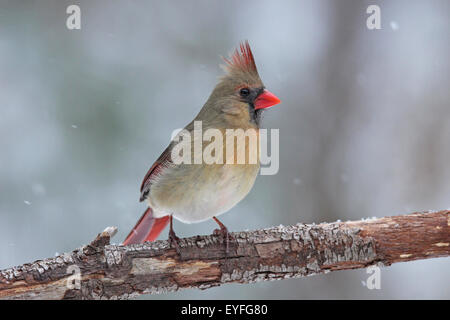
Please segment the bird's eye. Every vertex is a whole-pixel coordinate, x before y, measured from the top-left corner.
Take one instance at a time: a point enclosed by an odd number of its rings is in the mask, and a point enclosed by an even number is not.
[[[242,88],[240,91],[240,95],[243,97],[247,97],[250,93],[250,90],[247,88]]]

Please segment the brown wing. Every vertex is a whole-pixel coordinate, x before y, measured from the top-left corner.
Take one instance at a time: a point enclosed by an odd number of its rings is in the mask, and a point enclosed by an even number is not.
[[[151,184],[151,179],[154,174],[156,174],[162,170],[165,166],[166,165],[171,162],[171,143],[164,151],[161,155],[155,162],[148,171],[143,180],[141,186],[140,190],[141,192],[140,200],[141,202],[145,200],[150,190]]]

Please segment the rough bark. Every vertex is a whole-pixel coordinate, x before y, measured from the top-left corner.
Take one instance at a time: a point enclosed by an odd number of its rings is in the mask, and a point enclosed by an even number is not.
[[[450,256],[450,210],[436,212],[429,212],[357,221],[274,227],[260,230],[233,233],[234,240],[230,242],[228,252],[221,236],[216,235],[202,236],[181,239],[177,250],[164,241],[126,246],[110,245],[109,240],[117,228],[108,228],[89,244],[69,253],[0,271],[0,299],[126,299],[141,294],[174,291],[184,288],[196,288],[203,289],[232,282],[243,283],[308,276],[338,270],[362,268],[375,264],[387,266],[396,262]]]

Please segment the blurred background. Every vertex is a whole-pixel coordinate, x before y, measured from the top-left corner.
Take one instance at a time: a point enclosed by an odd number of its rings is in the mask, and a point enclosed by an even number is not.
[[[260,74],[266,86],[282,99],[282,104],[265,112],[263,127],[280,129],[280,171],[274,176],[259,176],[251,193],[221,220],[233,231],[289,224],[354,220],[450,207],[450,78],[450,1],[255,1],[8,1],[2,0],[0,8],[0,269],[69,251],[88,242],[107,226],[118,226],[119,232],[112,241],[120,244],[146,207],[138,201],[140,184],[147,170],[168,144],[172,131],[185,125],[198,113],[222,72],[220,55],[227,56],[244,38],[250,41]],[[369,277],[365,270],[343,271],[307,278],[243,285],[228,285],[203,291],[187,290],[165,295],[142,297],[152,299],[182,298],[187,299],[269,299],[357,298],[380,299],[450,298],[450,258],[399,263],[381,270],[381,290],[370,290],[361,284]],[[209,234],[217,226],[212,221],[188,226],[175,221],[178,236]],[[375,3],[381,7],[381,30],[370,30],[366,27],[367,7]],[[66,9],[72,3],[81,7],[81,30],[68,30]]]

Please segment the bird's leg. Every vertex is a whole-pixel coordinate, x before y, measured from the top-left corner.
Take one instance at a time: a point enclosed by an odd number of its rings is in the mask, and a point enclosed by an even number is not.
[[[233,238],[228,231],[228,230],[225,225],[214,216],[213,217],[213,218],[218,225],[219,225],[220,229],[216,229],[212,232],[216,235],[221,235],[224,237],[226,244],[226,252],[228,255],[229,243],[230,239],[234,239]]]
[[[176,235],[173,229],[173,218],[171,214],[170,217],[170,224],[169,237],[169,241],[171,245],[172,243],[177,251],[178,251],[179,247],[178,243],[180,239]]]

